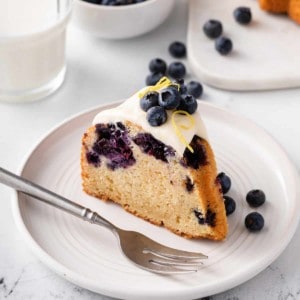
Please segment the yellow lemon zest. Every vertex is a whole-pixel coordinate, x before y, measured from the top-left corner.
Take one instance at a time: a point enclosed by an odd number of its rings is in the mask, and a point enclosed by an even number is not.
[[[176,83],[174,83],[166,77],[164,76],[153,86],[149,86],[145,89],[137,94],[140,99],[144,97],[148,92],[157,91],[162,90],[160,89],[165,88],[171,85],[177,87],[178,91],[179,91],[180,85]]]
[[[193,149],[186,140],[183,134],[182,133],[181,129],[186,130],[188,130],[195,126],[195,120],[188,112],[181,110],[177,110],[172,113],[171,120],[175,133],[178,137],[181,142],[188,148],[190,152],[194,153],[194,151]],[[185,115],[187,116],[190,123],[189,125],[179,124],[178,123],[175,118],[176,114]]]

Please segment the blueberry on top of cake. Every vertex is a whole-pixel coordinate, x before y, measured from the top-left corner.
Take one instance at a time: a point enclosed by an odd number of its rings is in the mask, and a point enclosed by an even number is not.
[[[227,222],[222,190],[217,178],[217,170],[213,151],[209,143],[206,129],[201,117],[201,112],[198,108],[197,100],[184,89],[180,87],[181,83],[172,82],[164,76],[155,86],[147,86],[116,107],[99,112],[95,117],[92,124],[84,134],[82,139],[81,162],[83,188],[85,192],[102,200],[110,200],[119,204],[129,212],[154,224],[164,226],[176,234],[190,238],[205,238],[217,240],[224,240],[227,234]]]

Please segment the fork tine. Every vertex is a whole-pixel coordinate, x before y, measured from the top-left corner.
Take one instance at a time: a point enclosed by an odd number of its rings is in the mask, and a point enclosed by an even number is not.
[[[154,255],[150,253],[144,255],[148,256],[147,257],[147,263],[146,267],[153,272],[164,274],[176,274],[193,273],[197,272],[200,268],[201,265],[193,263],[187,262],[189,263],[185,263],[181,261],[177,262],[174,260],[164,259],[158,258]]]
[[[196,262],[199,260],[206,259],[209,257],[201,253],[189,252],[181,250],[170,248],[162,245],[161,248],[162,251],[145,248],[143,251],[145,253],[150,253],[159,257],[174,260],[180,260],[184,262],[185,261]]]

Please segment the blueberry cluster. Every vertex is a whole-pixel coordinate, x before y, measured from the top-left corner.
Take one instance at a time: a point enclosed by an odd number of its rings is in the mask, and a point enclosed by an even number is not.
[[[233,46],[233,44],[230,38],[223,36],[222,37],[223,28],[222,23],[218,20],[211,19],[206,22],[203,26],[203,30],[206,36],[212,39],[215,39],[215,48],[221,55],[225,55],[229,54],[232,50]],[[238,7],[234,10],[233,15],[234,17],[237,22],[244,25],[248,24],[251,22],[252,16],[250,8],[246,7]]]
[[[168,157],[171,157],[175,155],[175,151],[172,147],[168,146],[155,138],[150,134],[148,133],[138,133],[133,139],[134,143],[139,146],[142,151],[147,154],[155,157],[155,158],[164,162],[168,162]]]
[[[155,58],[150,61],[149,65],[149,69],[151,73],[146,77],[146,84],[149,85],[155,85],[163,76],[167,75],[174,79],[180,79],[185,77],[186,71],[185,65],[181,62],[177,61],[170,63],[168,67],[166,63],[166,62],[160,58]]]
[[[81,0],[87,2],[94,4],[104,5],[109,6],[117,6],[126,5],[135,4],[147,1],[145,0]]]
[[[151,86],[156,84],[162,77],[167,75],[175,80],[180,81],[185,77],[186,73],[186,67],[182,62],[178,61],[173,62],[168,65],[163,59],[159,58],[155,58],[150,61],[149,66],[150,74],[146,78],[146,85]],[[200,98],[203,92],[203,88],[200,82],[196,81],[191,81],[186,85],[181,84],[180,89],[180,94],[189,94],[196,98]],[[185,44],[179,41],[175,41],[170,44],[168,49],[171,56],[175,58],[182,58],[186,57],[186,53],[187,53]]]
[[[171,85],[163,89],[158,92],[154,91],[147,92],[140,100],[140,105],[141,109],[147,113],[146,117],[148,121],[151,126],[159,126],[163,124],[167,121],[167,110],[182,110],[192,114],[196,111],[198,105],[195,97],[188,91],[192,89],[190,89],[184,85],[183,79],[175,81],[175,85]]]
[[[112,123],[108,124],[97,124],[95,127],[96,139],[92,146],[90,150],[86,155],[87,161],[97,167],[101,165],[101,158],[102,156],[106,158],[106,163],[107,167],[113,170],[120,168],[126,168],[132,166],[136,161],[134,157],[130,146],[130,142],[128,132],[123,123],[118,122],[115,124]]]
[[[245,218],[245,225],[248,230],[252,232],[260,231],[264,226],[264,218],[260,213],[256,212],[250,212]],[[248,192],[246,196],[246,200],[249,206],[257,208],[265,203],[266,198],[265,194],[262,190],[258,189],[253,189]],[[231,181],[230,177],[223,172],[220,172],[217,177],[217,182],[220,184],[222,193],[225,194],[230,190],[231,186]],[[231,214],[235,211],[236,207],[236,203],[234,199],[227,195],[223,195],[224,203],[227,216]]]
[[[184,78],[186,73],[186,69],[183,63],[179,61],[172,62],[168,67],[165,61],[159,58],[155,58],[150,61],[149,65],[149,69],[151,73],[146,77],[146,85],[155,85],[163,76],[167,75],[175,79],[179,79]],[[169,52],[172,57],[177,58],[182,58],[186,57],[186,48],[185,44],[179,41],[173,41],[169,46]]]

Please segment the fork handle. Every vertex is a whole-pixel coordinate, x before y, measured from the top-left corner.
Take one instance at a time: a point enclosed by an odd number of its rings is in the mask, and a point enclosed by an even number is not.
[[[21,192],[41,201],[60,209],[64,211],[80,218],[93,224],[96,224],[104,226],[112,230],[117,228],[114,225],[96,213],[87,208],[69,200],[51,191],[28,180],[11,172],[0,167],[0,183],[4,184],[13,188],[16,190]]]

